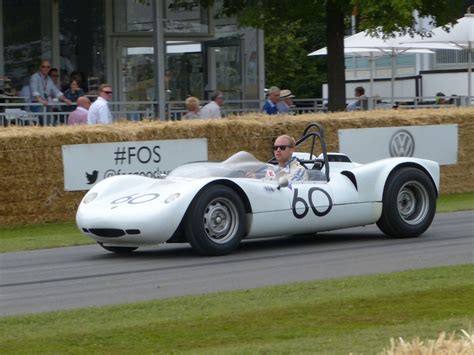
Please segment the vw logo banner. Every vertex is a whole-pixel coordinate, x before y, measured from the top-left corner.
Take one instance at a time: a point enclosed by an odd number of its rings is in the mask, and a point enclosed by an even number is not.
[[[436,161],[441,165],[457,164],[458,144],[458,125],[454,124],[448,125],[411,126],[350,129],[341,129],[338,131],[339,139],[339,151],[348,155],[354,161],[360,163],[365,163],[391,157],[411,157],[428,159]]]

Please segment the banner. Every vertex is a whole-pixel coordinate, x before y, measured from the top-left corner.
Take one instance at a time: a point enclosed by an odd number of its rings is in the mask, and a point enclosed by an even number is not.
[[[88,190],[96,183],[111,176],[133,174],[155,178],[161,178],[163,174],[168,174],[171,170],[184,163],[196,161],[206,161],[208,157],[207,139],[182,139],[178,140],[144,141],[89,144],[63,145],[62,150],[64,173],[64,191],[71,191]]]
[[[449,124],[447,125],[411,126],[393,127],[349,129],[341,129],[338,131],[339,139],[339,151],[348,155],[352,161],[360,163],[366,163],[386,158],[395,157],[411,157],[427,159],[435,161],[442,165],[456,164],[458,151],[458,124]]]

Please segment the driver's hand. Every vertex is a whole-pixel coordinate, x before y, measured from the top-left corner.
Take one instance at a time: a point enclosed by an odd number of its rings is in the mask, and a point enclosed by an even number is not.
[[[256,174],[251,172],[247,172],[245,176],[248,178],[256,178]]]

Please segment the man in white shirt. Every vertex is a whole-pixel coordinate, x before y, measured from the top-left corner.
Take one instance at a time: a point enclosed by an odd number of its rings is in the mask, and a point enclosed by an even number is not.
[[[218,91],[211,94],[211,101],[201,109],[200,113],[200,117],[205,119],[209,118],[213,119],[214,118],[222,118],[221,109],[219,108],[223,105],[224,101],[224,97],[222,93]]]
[[[101,124],[112,124],[113,120],[112,115],[108,106],[108,102],[112,99],[112,87],[108,84],[102,84],[99,88],[99,96],[90,107],[88,112],[87,121],[88,125]]]

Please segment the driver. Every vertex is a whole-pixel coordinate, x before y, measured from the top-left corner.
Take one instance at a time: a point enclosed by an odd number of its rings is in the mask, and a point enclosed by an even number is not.
[[[267,164],[267,167],[264,179],[269,180],[276,180],[285,175],[290,183],[291,182],[303,180],[306,169],[292,156],[295,149],[296,143],[293,137],[286,135],[280,135],[275,141],[273,146],[274,156],[279,165]],[[257,177],[252,173],[248,173],[246,177]]]

